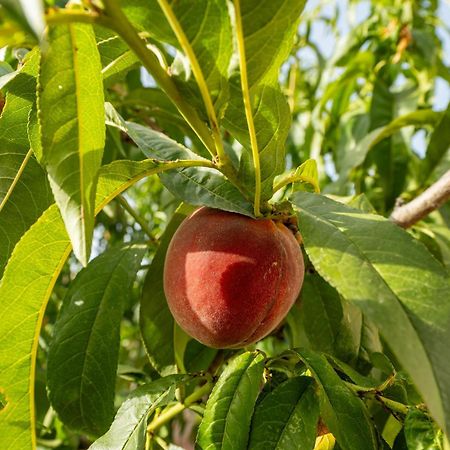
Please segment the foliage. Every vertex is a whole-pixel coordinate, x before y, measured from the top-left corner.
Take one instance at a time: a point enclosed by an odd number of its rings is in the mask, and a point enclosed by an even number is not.
[[[449,449],[450,424],[450,282],[450,208],[446,204],[406,231],[388,219],[395,207],[418,196],[450,169],[450,106],[434,96],[436,86],[449,93],[450,70],[443,50],[450,31],[439,19],[439,1],[354,1],[320,4],[302,1],[178,0],[0,1],[0,364],[0,448],[125,449],[192,448],[205,449]],[[179,224],[200,204],[254,217],[269,217],[298,227],[307,266],[302,294],[279,329],[257,344],[238,350],[213,350],[188,337],[175,323],[165,301],[162,278],[166,249]],[[328,35],[327,42],[317,42],[317,28]]]

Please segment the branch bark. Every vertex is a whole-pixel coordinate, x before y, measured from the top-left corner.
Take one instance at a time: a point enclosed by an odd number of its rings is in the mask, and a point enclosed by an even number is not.
[[[402,228],[408,228],[410,227],[433,211],[437,209],[450,199],[450,169],[437,181],[416,198],[407,204],[395,208],[391,215],[390,219]]]

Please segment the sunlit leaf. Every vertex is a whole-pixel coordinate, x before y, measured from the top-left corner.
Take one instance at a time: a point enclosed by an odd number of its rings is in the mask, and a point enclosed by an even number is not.
[[[25,64],[15,77],[7,86],[6,103],[0,118],[0,279],[7,261],[17,242],[24,233],[53,201],[52,195],[44,172],[32,154],[27,136],[27,125],[31,108],[35,100],[36,80],[38,70],[39,52],[35,50],[28,54]]]
[[[58,276],[71,250],[71,245],[58,209],[56,205],[51,205],[24,235],[15,248],[6,268],[0,286],[0,296],[2,300],[2,308],[0,315],[0,385],[8,406],[0,411],[0,449],[31,448],[35,438],[33,415],[34,407],[31,395],[34,378],[34,367],[41,324],[48,300]],[[112,163],[101,169],[96,197],[96,214],[100,211],[109,201],[140,179],[166,169],[166,164],[147,160],[138,162],[124,160]]]
[[[43,162],[48,172],[50,183],[78,259],[85,265],[89,259],[94,223],[94,202],[98,171],[100,167],[105,139],[104,105],[100,58],[97,49],[94,34],[91,25],[81,24],[51,26],[48,33],[49,44],[42,56],[40,76],[39,114],[42,134]]]

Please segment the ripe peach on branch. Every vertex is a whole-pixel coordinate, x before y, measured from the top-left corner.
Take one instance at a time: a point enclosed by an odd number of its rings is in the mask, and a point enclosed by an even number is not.
[[[166,256],[164,272],[164,288],[169,307],[176,321],[187,333],[208,346],[220,348],[238,348],[260,340],[274,330],[286,315],[298,296],[304,277],[304,263],[300,248],[291,230],[280,222],[269,219],[253,219],[242,215],[204,207],[199,209],[183,222],[173,237]]]

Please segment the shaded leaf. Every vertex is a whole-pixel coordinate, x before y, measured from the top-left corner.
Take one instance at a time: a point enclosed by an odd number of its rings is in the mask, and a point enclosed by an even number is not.
[[[266,450],[277,449],[281,450],[299,448],[303,450],[312,450],[315,444],[317,427],[319,416],[318,400],[315,395],[311,379],[307,377],[294,377],[280,384],[261,401],[256,407],[252,422],[252,426],[248,448]]]
[[[120,325],[125,305],[138,269],[146,249],[144,245],[130,245],[125,247],[112,248],[90,262],[87,267],[80,272],[72,283],[64,299],[60,315],[55,325],[54,336],[48,355],[48,387],[51,404],[63,422],[72,428],[93,435],[103,434],[111,424],[114,414],[114,395],[120,343]]]
[[[105,138],[104,102],[100,60],[92,27],[85,24],[70,24],[50,27],[48,33],[49,46],[43,55],[39,80],[40,90],[38,108],[42,134],[43,162],[48,172],[50,183],[73,245],[75,254],[82,264],[86,265],[89,258],[94,224],[94,203],[98,169],[100,168]]]
[[[323,197],[307,193],[296,193],[291,199],[298,210],[299,225],[307,253],[318,272],[348,300],[361,308],[363,312],[377,327],[400,363],[409,373],[427,403],[432,414],[441,426],[450,427],[450,382],[446,343],[450,341],[450,305],[446,299],[450,297],[450,289],[448,273],[430,254],[423,245],[412,238],[408,233],[382,217],[364,213]]]
[[[377,437],[367,409],[361,399],[356,396],[344,383],[335,372],[324,356],[309,350],[302,348],[294,350],[307,366],[312,373],[318,385],[318,394],[320,402],[320,413],[323,420],[342,448],[347,450],[378,449]]]
[[[304,282],[300,296],[300,319],[310,345],[311,349],[331,354],[347,362],[356,362],[360,348],[362,321],[361,313],[354,306],[342,301],[337,291],[316,274],[306,276]]]
[[[346,181],[349,173],[351,169],[363,163],[370,150],[385,139],[390,137],[404,127],[415,126],[434,125],[441,119],[442,113],[437,112],[430,110],[421,110],[398,117],[391,121],[386,125],[375,129],[371,131],[362,139],[358,142],[354,150],[345,152],[342,162],[339,176],[342,183]]]
[[[218,102],[215,109],[220,109],[228,94],[228,69],[233,50],[231,27],[226,1],[220,0],[198,0],[194,2],[187,0],[180,0],[168,2],[195,55],[204,77],[213,102]],[[123,3],[124,11],[130,19],[139,29],[147,31],[151,36],[159,40],[170,44],[181,50],[181,47],[164,14],[156,0],[128,0]],[[186,86],[186,80],[192,76],[189,69],[177,70],[176,63],[171,68],[179,88],[196,102],[199,96],[198,89]],[[203,109],[203,104],[198,105]]]
[[[273,190],[273,181],[276,175],[280,174],[285,166],[285,143],[290,127],[291,121],[289,108],[286,98],[278,87],[264,86],[256,89],[255,93],[251,92],[253,104],[253,118],[255,126],[261,167],[262,199],[266,200],[272,196]],[[241,90],[236,79],[232,87],[232,96],[224,118],[224,124],[227,129],[244,147],[240,162],[239,177],[249,192],[254,192],[255,186],[255,180],[250,141]]]
[[[138,66],[139,66],[139,60],[135,54],[135,53],[129,50],[121,54],[114,60],[109,64],[102,69],[103,82],[105,86],[109,86],[114,83],[121,80],[126,73],[130,70]]]
[[[431,175],[433,171],[445,157],[446,154],[450,148],[450,103],[448,108],[441,116],[431,136],[426,153],[425,158],[422,162],[419,174],[419,178],[423,183],[426,182]]]
[[[196,448],[204,450],[219,449],[223,450],[234,449],[245,449],[247,445],[251,419],[256,399],[258,395],[264,368],[264,358],[262,354],[254,352],[247,352],[234,358],[224,370],[216,384],[208,400],[203,418],[199,428],[196,443]]]
[[[187,203],[194,205],[203,205],[228,211],[234,212],[253,217],[253,207],[250,202],[246,200],[236,187],[229,182],[222,174],[212,167],[186,167],[160,176],[162,182],[173,194]],[[108,108],[108,123],[121,129],[128,133],[133,140],[147,157],[154,158],[158,160],[169,160],[188,159],[202,161],[206,164],[210,162],[163,134],[138,124],[123,121],[112,108]]]
[[[249,90],[252,104],[251,105],[255,126],[261,165],[262,200],[268,200],[272,195],[273,178],[284,170],[285,142],[290,126],[290,112],[287,101],[278,84],[278,78],[281,65],[289,55],[297,29],[299,18],[305,4],[305,0],[285,0],[278,2],[250,0],[241,3],[241,12]],[[224,119],[224,124],[231,133],[244,147],[240,169],[240,177],[246,184],[246,188],[254,193],[255,185],[254,167],[239,77],[232,78],[231,87],[232,95]]]
[[[188,373],[189,372],[195,372],[206,371],[211,364],[218,353],[217,349],[210,348],[193,339],[188,342],[184,355],[184,365]]]

